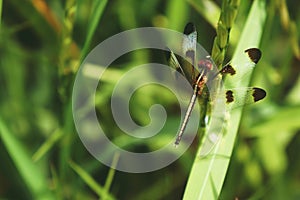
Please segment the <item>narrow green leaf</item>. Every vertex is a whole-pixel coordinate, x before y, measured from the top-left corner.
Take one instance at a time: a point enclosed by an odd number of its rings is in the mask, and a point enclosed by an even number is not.
[[[105,191],[106,189],[106,194],[109,194],[109,191],[115,174],[115,169],[118,163],[120,155],[119,153],[115,153],[112,162],[111,167],[108,174],[104,187]],[[107,196],[105,196],[100,199],[107,199]]]
[[[0,26],[2,22],[2,4],[3,4],[3,1],[2,0],[0,0]],[[0,28],[1,28],[1,27]],[[0,29],[1,30],[1,29]]]
[[[71,161],[69,161],[69,164],[73,170],[77,173],[88,186],[100,197],[105,196],[107,200],[108,199],[115,199],[114,197],[105,190],[105,188],[100,185],[83,169],[78,165]]]
[[[35,199],[55,199],[51,192],[50,193],[48,187],[47,180],[43,172],[31,159],[31,157],[27,150],[21,142],[16,138],[15,138],[13,133],[9,131],[4,122],[0,118],[0,129],[1,139],[6,149],[14,163],[18,172],[19,172],[34,200]]]
[[[45,155],[51,148],[63,135],[62,131],[59,129],[57,129],[43,144],[36,152],[32,157],[33,161],[35,162],[37,161]]]
[[[84,46],[81,53],[80,63],[82,63],[83,60],[88,53],[92,39],[93,36],[98,25],[102,15],[103,15],[104,9],[107,3],[107,0],[96,0],[98,1],[94,1],[94,4],[92,14],[90,20],[91,18],[88,28],[87,35]]]
[[[255,136],[255,137],[259,136],[263,136],[267,134],[273,135],[282,132],[288,131],[292,131],[296,130],[300,128],[300,123],[299,125],[300,119],[300,114],[299,116],[300,111],[300,107],[298,106],[286,106],[284,107],[279,109],[271,115],[270,119],[267,120],[269,121],[265,121],[262,123],[258,124],[254,127],[250,129],[251,132],[247,135],[250,136]]]
[[[226,174],[238,129],[239,124],[242,112],[242,108],[238,109],[235,109],[229,113],[230,118],[229,119],[222,138],[215,147],[211,155],[203,158],[197,156],[192,167],[192,168],[184,196],[184,199],[190,200],[197,199],[218,199]],[[242,59],[244,56],[244,50],[250,47],[257,47],[259,44],[263,29],[266,16],[265,3],[263,0],[255,0],[253,4],[242,34],[235,52],[232,62],[235,63],[244,63]],[[235,87],[248,86],[249,82],[249,79],[241,82],[241,85],[237,86],[235,82],[225,82],[226,87],[233,85]],[[201,146],[198,153],[200,153]]]

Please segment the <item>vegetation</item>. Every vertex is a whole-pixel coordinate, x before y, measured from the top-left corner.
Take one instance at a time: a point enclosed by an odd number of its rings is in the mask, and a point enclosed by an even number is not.
[[[214,185],[204,182],[206,188],[205,193],[212,192],[206,198],[235,199],[300,199],[300,181],[299,177],[300,159],[299,153],[300,139],[300,69],[299,33],[300,25],[299,2],[290,0],[220,1],[172,0],[167,1],[151,0],[137,1],[77,0],[53,1],[37,0],[21,2],[17,0],[4,1],[0,0],[1,31],[0,44],[0,81],[1,85],[0,101],[0,197],[4,199],[185,199],[204,198],[197,193],[205,187],[200,187],[200,180],[197,176],[202,177],[211,172],[216,175],[221,171],[219,179],[214,179]],[[194,22],[198,31],[198,41],[207,51],[212,53],[218,64],[226,63],[232,58],[238,62],[240,53],[250,40],[262,50],[262,58],[252,74],[251,85],[263,88],[267,91],[267,97],[263,101],[240,110],[240,114],[231,118],[231,123],[224,137],[231,137],[226,160],[227,164],[218,165],[214,168],[207,168],[197,165],[197,151],[199,147],[199,137],[180,159],[166,167],[157,171],[139,174],[120,172],[106,166],[91,156],[82,143],[75,129],[72,112],[72,90],[75,77],[81,63],[91,50],[102,41],[122,31],[140,27],[151,26],[173,29],[181,32],[188,21]],[[163,92],[156,86],[147,88],[134,94],[130,106],[131,115],[138,124],[146,125],[151,121],[148,114],[150,106],[159,103],[164,106],[168,114],[168,120],[161,133],[147,142],[140,142],[137,146],[119,130],[113,120],[110,108],[110,96],[114,86],[122,74],[138,64],[156,61],[165,64],[162,52],[138,50],[125,55],[116,60],[108,69],[109,75],[103,81],[103,87],[99,87],[95,96],[97,113],[101,118],[101,124],[118,146],[137,152],[146,152],[158,149],[173,139],[180,123],[180,110],[175,97],[169,91]],[[113,166],[118,162],[117,154],[114,159]],[[248,19],[250,26],[245,25]]]

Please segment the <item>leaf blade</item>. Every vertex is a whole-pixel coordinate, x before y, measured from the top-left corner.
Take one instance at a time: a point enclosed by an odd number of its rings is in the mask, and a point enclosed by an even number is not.
[[[200,158],[197,156],[194,162],[189,178],[183,199],[216,199],[219,197],[226,174],[234,144],[242,112],[242,108],[236,109],[230,112],[230,120],[225,130],[226,134],[224,134],[222,140],[218,143],[214,149],[211,157]],[[235,63],[241,62],[240,58],[245,49],[255,46],[258,46],[262,33],[266,17],[265,2],[260,0],[254,2],[236,50],[232,62]],[[241,86],[248,86],[250,76],[249,79],[241,82]],[[235,82],[225,82],[225,86],[234,85]],[[200,147],[197,155],[199,155],[201,148]],[[252,28],[255,27],[255,30]]]

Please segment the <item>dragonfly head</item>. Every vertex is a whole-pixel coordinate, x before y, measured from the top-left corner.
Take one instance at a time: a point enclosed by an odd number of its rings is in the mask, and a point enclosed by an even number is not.
[[[200,60],[198,63],[198,69],[202,70],[209,71],[213,70],[213,64],[210,59],[202,59],[204,60]]]

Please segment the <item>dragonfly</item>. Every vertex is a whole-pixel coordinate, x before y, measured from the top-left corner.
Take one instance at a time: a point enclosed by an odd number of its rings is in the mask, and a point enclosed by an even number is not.
[[[251,71],[253,67],[257,64],[261,57],[261,51],[257,48],[249,48],[244,51],[245,55],[249,58],[247,63],[244,63],[246,69],[244,69],[242,75],[233,64],[229,63],[224,66],[220,69],[215,69],[217,68],[210,56],[198,60],[196,51],[197,37],[197,32],[194,23],[188,23],[184,29],[185,36],[182,41],[182,54],[184,58],[179,57],[171,50],[167,47],[167,58],[169,65],[186,78],[193,89],[187,109],[174,143],[175,147],[177,147],[182,139],[193,109],[197,101],[200,103],[200,121],[203,126],[207,125],[206,119],[210,111],[216,114],[211,114],[211,123],[218,127],[208,131],[207,135],[210,139],[206,142],[208,145],[207,152],[211,150],[220,137],[222,130],[222,120],[219,119],[225,116],[215,116],[220,114],[223,109],[229,110],[238,107],[254,103],[264,99],[266,95],[266,91],[257,87],[247,87],[228,89],[217,89],[223,87],[222,81],[224,77],[230,77],[239,76],[239,78]],[[218,107],[215,110],[214,107]]]

